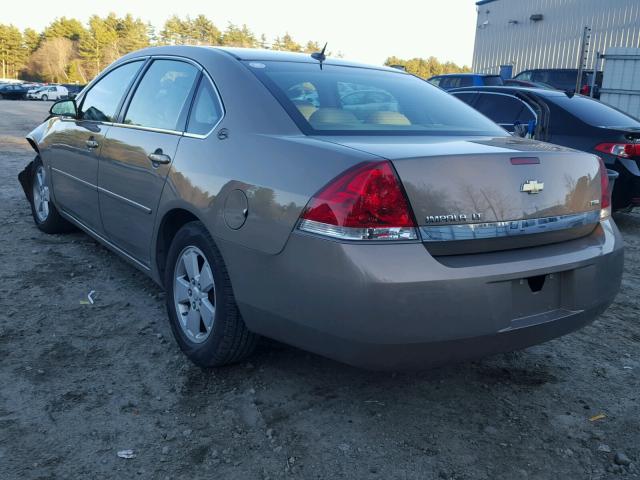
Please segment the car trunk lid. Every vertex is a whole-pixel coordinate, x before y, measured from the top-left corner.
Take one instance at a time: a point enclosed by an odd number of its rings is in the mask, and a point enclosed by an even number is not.
[[[527,247],[568,240],[586,235],[594,229],[600,218],[601,188],[599,162],[595,156],[543,143],[509,137],[457,140],[435,138],[415,144],[402,139],[341,139],[339,143],[372,153],[391,160],[405,189],[427,249],[434,255],[462,254]]]

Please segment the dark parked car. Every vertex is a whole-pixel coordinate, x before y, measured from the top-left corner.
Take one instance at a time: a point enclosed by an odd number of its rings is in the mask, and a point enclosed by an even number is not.
[[[578,69],[529,69],[521,72],[513,78],[516,80],[538,82],[550,85],[557,89],[573,93],[575,93]],[[593,75],[593,71],[583,71],[581,83],[582,87],[579,93],[583,95],[589,96]],[[600,89],[602,85],[603,74],[601,70],[596,73],[594,94],[593,98],[599,98]]]
[[[5,99],[17,100],[26,98],[26,95],[29,89],[21,84],[6,84],[1,86],[0,87],[0,98]]]
[[[503,83],[502,77],[498,75],[491,75],[468,73],[466,74],[447,74],[434,76],[428,79],[427,81],[445,90],[449,90],[455,88],[471,86],[491,86],[502,85]]]
[[[523,80],[511,79],[507,79],[503,81],[503,85],[506,86],[524,87],[533,88],[557,89],[551,85],[540,82],[527,81]]]
[[[419,78],[396,69],[355,64],[314,55],[247,49],[184,47],[154,47],[126,55],[102,73],[74,100],[59,101],[51,109],[52,116],[27,136],[37,156],[19,177],[31,204],[37,228],[49,234],[77,226],[122,256],[165,288],[168,316],[176,341],[191,360],[205,367],[237,362],[250,354],[260,334],[355,365],[378,369],[417,368],[524,347],[568,333],[594,320],[611,303],[619,288],[623,264],[623,241],[610,215],[606,170],[595,155],[514,137],[475,110]]]
[[[589,152],[602,157],[607,167],[618,172],[619,176],[614,185],[613,198],[613,208],[618,211],[640,205],[640,121],[619,110],[591,98],[555,90],[533,89],[514,87],[461,88],[450,92],[511,132],[516,131],[516,125],[527,125],[531,122],[536,123],[532,130],[533,138],[556,144]]]

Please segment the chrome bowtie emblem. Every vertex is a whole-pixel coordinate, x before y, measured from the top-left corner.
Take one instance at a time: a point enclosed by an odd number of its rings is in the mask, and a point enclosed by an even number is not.
[[[536,194],[540,192],[544,189],[544,183],[540,182],[536,180],[527,180],[521,187],[521,192],[523,192],[531,194]]]

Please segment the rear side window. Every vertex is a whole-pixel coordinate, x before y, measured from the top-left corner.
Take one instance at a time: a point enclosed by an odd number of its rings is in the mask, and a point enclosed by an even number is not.
[[[222,117],[222,111],[218,97],[211,83],[206,76],[203,76],[191,110],[188,122],[187,131],[194,134],[205,135],[210,132]]]
[[[468,86],[473,86],[473,81],[472,77],[468,76],[463,77],[457,76],[449,76],[445,77],[442,77],[440,84],[440,88],[450,89]]]
[[[505,95],[480,93],[474,107],[479,111],[497,123],[505,125],[513,125],[519,118],[524,107],[524,103],[514,97]]]
[[[453,93],[453,95],[457,98],[461,100],[469,105],[471,105],[476,94],[472,92],[468,92],[466,93]]]
[[[166,130],[182,130],[185,121],[187,102],[191,97],[193,87],[199,73],[198,69],[189,63],[171,60],[155,60],[145,73],[134,94],[127,111],[124,122],[126,124]]]
[[[589,125],[605,127],[627,127],[640,128],[640,120],[630,116],[625,113],[596,100],[587,97],[576,95],[569,97],[565,95],[557,95],[559,96],[548,97],[546,100],[558,106]]]
[[[84,97],[80,111],[80,118],[87,120],[110,122],[114,121],[118,106],[123,96],[144,62],[136,61],[121,66],[111,71],[98,81],[88,92]]]
[[[440,86],[441,80],[442,80],[441,77],[436,77],[428,80],[428,82],[436,86]]]

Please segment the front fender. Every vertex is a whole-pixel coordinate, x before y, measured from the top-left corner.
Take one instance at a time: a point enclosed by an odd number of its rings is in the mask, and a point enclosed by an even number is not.
[[[38,155],[40,152],[39,146],[41,141],[44,137],[51,123],[51,118],[41,124],[29,133],[25,137],[33,149],[34,149]]]
[[[40,154],[40,150],[39,146],[41,141],[45,135],[51,121],[45,121],[29,133],[25,137],[29,144],[37,154],[36,159]],[[18,175],[18,180],[21,185],[27,199],[31,202],[32,193],[31,189],[34,167],[34,162],[33,160],[26,165],[26,166]]]

